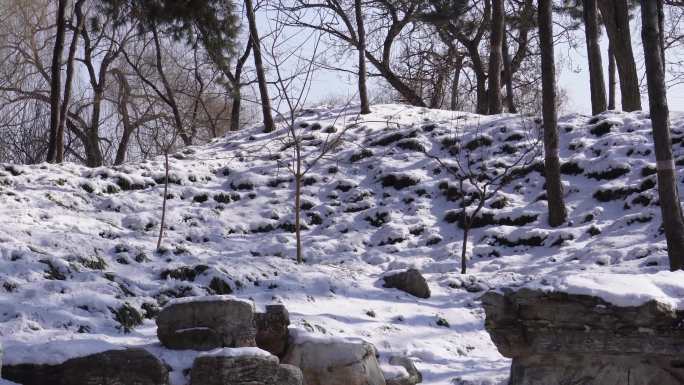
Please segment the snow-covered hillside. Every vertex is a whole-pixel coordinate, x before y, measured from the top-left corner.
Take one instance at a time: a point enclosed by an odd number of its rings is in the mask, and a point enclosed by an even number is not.
[[[497,384],[506,379],[510,362],[500,356],[483,327],[484,313],[477,299],[485,289],[529,284],[611,295],[609,274],[649,274],[647,294],[635,293],[633,299],[657,298],[677,304],[676,297],[684,297],[684,275],[664,272],[668,266],[655,187],[655,164],[647,113],[606,113],[597,118],[571,114],[561,119],[561,158],[569,215],[568,226],[550,228],[547,223],[541,160],[515,172],[512,181],[484,207],[471,236],[469,274],[459,275],[462,231],[458,226],[459,194],[454,178],[424,152],[448,162],[458,150],[487,155],[487,168],[510,162],[534,136],[539,124],[533,119],[510,114],[491,117],[384,104],[369,115],[359,116],[356,110],[322,109],[308,111],[298,122],[309,151],[315,153],[320,143],[345,130],[344,140],[331,155],[323,158],[305,179],[303,196],[305,264],[294,263],[293,188],[290,175],[281,162],[290,154],[284,130],[266,135],[254,127],[204,146],[189,148],[172,156],[164,254],[155,252],[161,214],[164,172],[163,159],[119,167],[91,169],[75,165],[2,166],[0,184],[0,338],[8,351],[55,339],[98,339],[118,344],[157,345],[153,315],[166,301],[176,297],[230,293],[261,305],[282,301],[290,311],[295,326],[315,333],[361,337],[375,344],[383,358],[397,352],[413,357],[427,384]],[[432,290],[431,299],[417,299],[397,290],[382,288],[381,277],[386,271],[414,266],[424,273]],[[684,116],[673,116],[674,149],[678,167],[684,167]],[[629,280],[622,275],[617,295],[630,294]],[[180,385],[184,376],[176,370],[173,379]]]

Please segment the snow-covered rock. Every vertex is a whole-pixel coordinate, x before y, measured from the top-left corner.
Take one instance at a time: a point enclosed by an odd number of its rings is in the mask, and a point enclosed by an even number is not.
[[[429,298],[431,293],[427,282],[421,273],[416,269],[407,269],[409,270],[389,273],[383,277],[384,284],[383,286],[387,288],[395,288],[419,298]]]
[[[156,320],[157,326],[157,336],[164,346],[171,349],[177,349],[208,350],[223,347],[251,347],[256,346],[255,338],[256,332],[254,321],[254,306],[248,302],[227,296],[215,296],[207,298],[186,298],[172,302],[163,308]]]
[[[168,385],[168,372],[166,366],[156,357],[143,349],[118,349],[72,358],[58,364],[44,362],[13,364],[4,364],[2,373],[3,377],[23,385],[76,385],[111,384]],[[63,346],[68,347],[68,343]]]
[[[385,385],[384,377],[376,357],[377,351],[372,345],[364,341],[325,337],[318,337],[297,331],[293,336],[283,360],[284,363],[295,365],[301,369],[304,377],[304,385]]]

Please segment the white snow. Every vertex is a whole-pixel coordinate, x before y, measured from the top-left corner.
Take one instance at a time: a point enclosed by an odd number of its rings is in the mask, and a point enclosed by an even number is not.
[[[214,349],[210,351],[200,353],[197,357],[224,357],[229,358],[250,356],[251,357],[270,357],[273,355],[266,351],[256,347],[244,347],[240,348],[220,348]]]
[[[76,340],[63,340],[53,341],[41,344],[28,345],[18,344],[8,344],[4,346],[5,352],[2,361],[2,365],[17,365],[27,363],[54,365],[60,364],[74,358],[82,357],[100,353],[112,350],[121,350],[125,348],[100,340]]]
[[[517,115],[486,116],[397,105],[376,105],[372,114],[360,116],[356,108],[315,108],[301,117],[305,153],[310,159],[317,154],[316,142],[331,138],[324,127],[347,127],[343,141],[308,173],[303,190],[304,264],[295,263],[293,184],[286,168],[291,152],[283,148],[285,128],[266,134],[250,127],[206,145],[185,149],[170,157],[170,185],[163,255],[155,252],[162,203],[164,166],[163,157],[121,167],[90,169],[75,164],[19,166],[0,165],[0,336],[7,363],[34,359],[33,352],[49,341],[87,339],[119,346],[143,346],[172,366],[172,385],[187,384],[184,373],[198,352],[172,352],[160,347],[151,315],[127,332],[116,318],[122,309],[133,309],[142,315],[196,296],[213,296],[219,279],[229,285],[233,296],[257,305],[282,302],[290,312],[292,327],[325,339],[360,338],[375,344],[383,360],[392,355],[406,355],[414,360],[427,385],[506,383],[511,362],[500,355],[484,329],[484,314],[477,289],[533,286],[599,296],[619,305],[632,305],[654,299],[684,309],[681,273],[670,273],[657,199],[650,122],[646,113],[603,113],[596,119],[574,113],[560,119],[561,162],[574,161],[581,170],[566,169],[563,178],[569,215],[567,224],[558,228],[548,227],[543,177],[535,167],[523,170],[482,209],[495,223],[471,229],[468,247],[468,275],[460,275],[461,228],[444,216],[461,211],[456,181],[440,164],[401,144],[409,135],[430,154],[451,162],[465,153],[466,144],[483,135],[493,142],[474,152],[476,161],[484,154],[488,171],[516,158],[511,152],[539,134],[535,118]],[[433,296],[420,300],[400,291],[383,289],[380,277],[389,270],[413,267],[423,271]],[[410,176],[409,186],[398,189],[381,185],[384,175]],[[684,114],[671,114],[673,139],[684,137]],[[616,123],[609,133],[599,136],[590,132],[600,119]],[[681,184],[684,147],[675,142],[674,153]],[[38,359],[54,362],[71,356],[61,348]],[[531,216],[531,222],[515,227],[508,222]],[[74,348],[77,355],[106,348],[95,342],[98,349]],[[383,145],[372,143],[398,135],[405,137]],[[505,202],[502,208],[490,207],[492,201]],[[630,170],[614,177],[616,167]],[[316,122],[324,129],[310,130]],[[443,318],[450,327],[436,324]]]
[[[684,271],[663,271],[653,274],[618,274],[602,273],[570,274],[557,279],[551,278],[546,280],[548,285],[539,285],[542,290],[559,291],[574,294],[579,294],[597,296],[614,305],[623,307],[638,306],[653,300],[669,305],[674,309],[684,309]]]
[[[243,302],[250,305],[250,306],[254,306],[253,302],[245,299],[242,299],[232,295],[206,295],[208,296],[195,297],[191,297],[175,298],[169,301],[166,305],[168,307],[174,305],[191,303],[196,302],[229,302],[236,301]]]

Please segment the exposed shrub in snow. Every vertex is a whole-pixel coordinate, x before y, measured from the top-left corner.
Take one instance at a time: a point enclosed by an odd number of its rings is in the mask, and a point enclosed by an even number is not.
[[[125,303],[116,309],[110,309],[114,316],[115,321],[120,325],[119,327],[126,333],[130,333],[135,327],[141,325],[143,321],[143,318],[139,311],[129,304]]]
[[[363,149],[363,150],[353,153],[349,159],[350,162],[354,163],[373,156],[374,155],[372,151],[368,149]]]
[[[486,146],[491,146],[493,142],[492,138],[488,136],[481,136],[477,138],[470,141],[465,144],[465,148],[466,148],[471,151],[473,151],[477,149],[478,148]]]
[[[630,170],[629,166],[626,165],[622,166],[612,166],[607,169],[603,170],[592,171],[587,173],[587,177],[599,180],[610,180],[618,178],[623,175],[627,174]]]
[[[404,174],[390,174],[381,177],[380,181],[381,180],[383,187],[392,187],[397,190],[403,189],[407,187],[413,186],[419,183],[420,179],[412,175]]]

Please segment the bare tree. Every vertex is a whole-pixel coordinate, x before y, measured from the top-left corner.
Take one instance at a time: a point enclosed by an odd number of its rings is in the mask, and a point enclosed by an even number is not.
[[[463,148],[459,148],[458,152],[452,160],[446,160],[438,156],[425,151],[425,155],[436,162],[454,178],[458,184],[458,191],[461,200],[460,204],[461,210],[458,222],[463,231],[463,237],[461,251],[461,274],[467,274],[467,248],[470,232],[476,219],[487,202],[491,201],[512,179],[512,175],[517,171],[527,169],[536,159],[539,154],[540,137],[529,130],[527,139],[520,141],[515,154],[507,157],[498,156],[494,159],[485,146],[481,146],[473,151]],[[477,136],[481,136],[481,127],[479,123],[473,130],[467,130]],[[462,142],[461,137],[455,137],[456,142]],[[521,117],[522,126],[526,126],[524,119]],[[464,131],[454,133],[462,135]]]
[[[649,104],[657,166],[658,193],[666,238],[671,270],[684,269],[684,221],[677,186],[677,178],[671,145],[669,113],[666,82],[662,24],[663,0],[643,0],[641,4],[642,22],[642,37],[648,85]]]
[[[356,27],[357,27],[358,43],[358,87],[360,103],[360,110],[361,114],[368,114],[371,112],[368,98],[367,81],[366,58],[365,59],[366,45],[366,35],[363,17],[362,0],[355,0],[354,4]]]
[[[261,40],[259,36],[254,6],[252,0],[245,0],[246,9],[249,27],[249,37],[252,43],[254,63],[257,76],[260,96],[264,127],[264,132],[271,132],[275,130],[275,126],[272,115],[271,101],[269,95],[265,71],[262,58],[262,53]]]
[[[544,141],[545,172],[549,219],[549,224],[553,227],[559,226],[566,220],[567,214],[563,196],[563,189],[560,175],[559,143],[557,121],[557,99],[556,76],[553,34],[552,0],[539,0],[538,6],[539,32],[542,66],[543,121]]]
[[[583,16],[585,27],[585,33],[587,53],[589,67],[590,87],[592,106],[592,114],[595,115],[605,111],[607,107],[606,95],[601,54],[599,43],[599,29],[596,0],[584,0],[583,7]]]
[[[67,26],[66,15],[66,11],[68,0],[58,0],[57,4],[56,19],[56,35],[53,50],[51,66],[50,91],[50,138],[47,156],[49,162],[56,162],[58,128],[60,121],[61,99],[62,86],[61,81],[61,74],[62,58]]]
[[[492,19],[490,35],[490,52],[489,61],[488,82],[489,114],[500,114],[503,109],[501,95],[501,72],[503,61],[503,51],[502,47],[505,36],[505,23],[504,19],[505,13],[504,4],[504,0],[492,0]]]
[[[630,28],[629,7],[627,0],[597,0],[597,4],[602,16],[609,40],[613,48],[619,75],[620,87],[622,102],[622,110],[627,111],[641,110],[641,97],[639,85],[638,75],[633,53]]]

